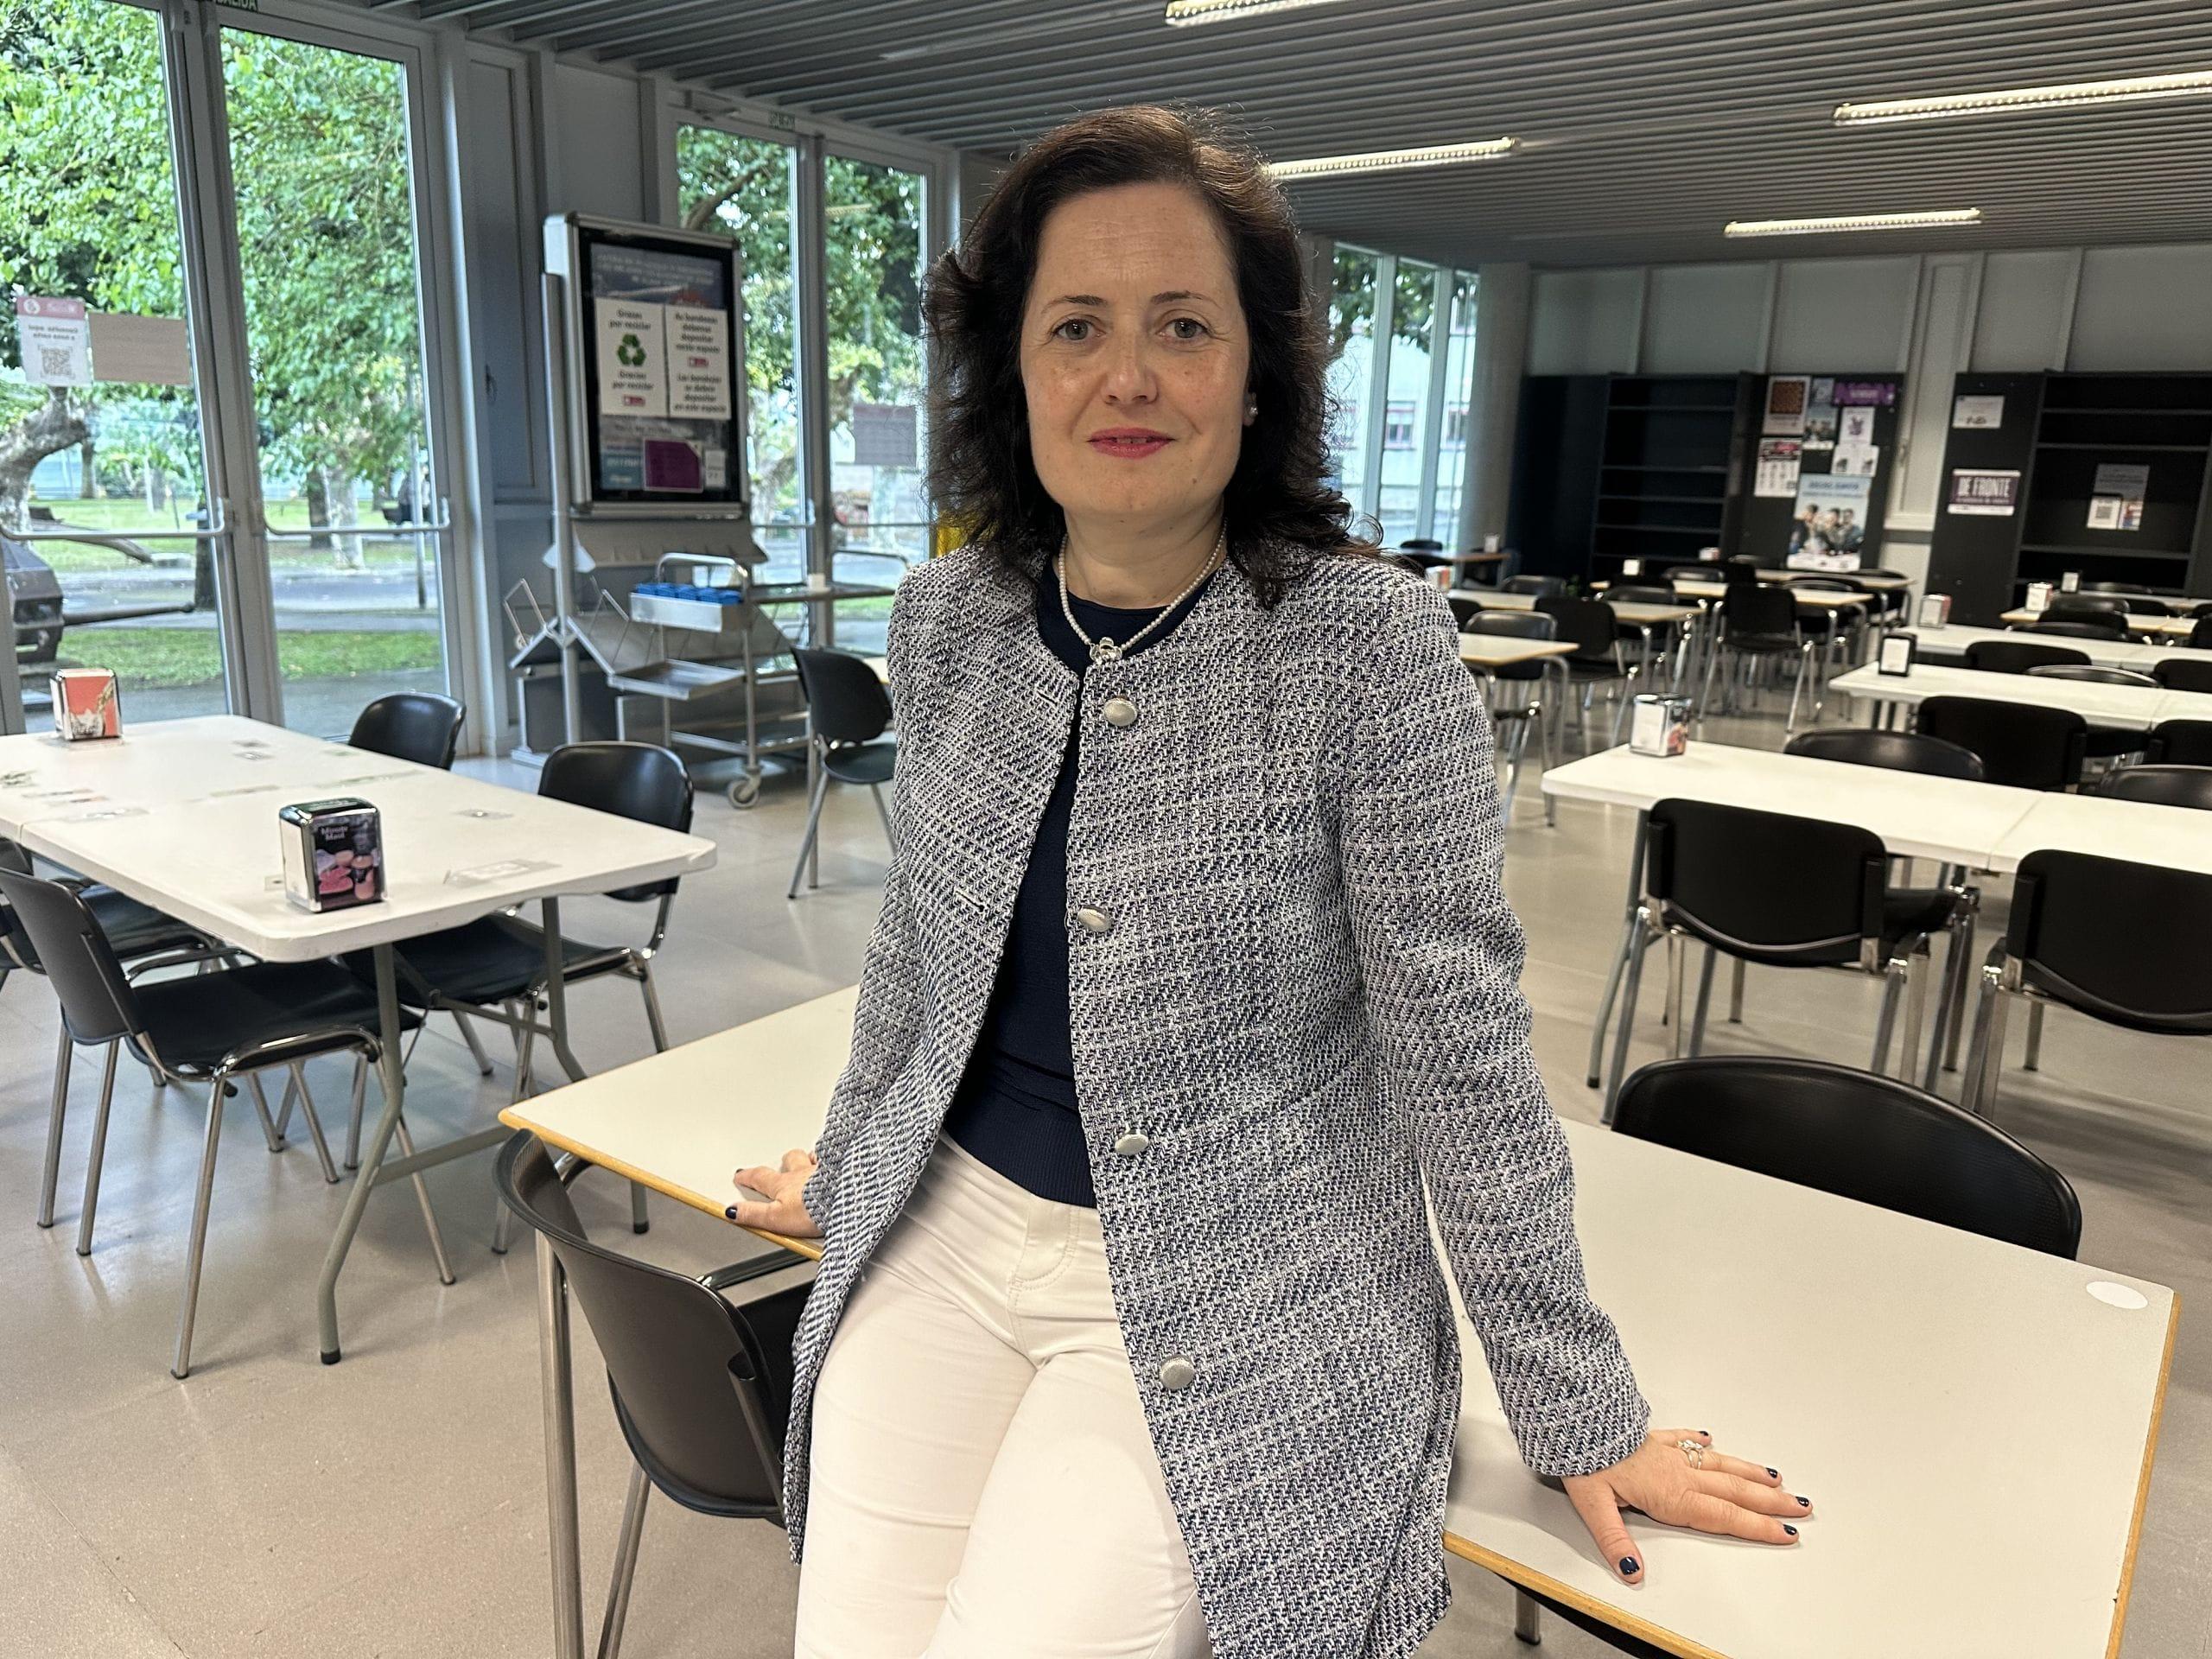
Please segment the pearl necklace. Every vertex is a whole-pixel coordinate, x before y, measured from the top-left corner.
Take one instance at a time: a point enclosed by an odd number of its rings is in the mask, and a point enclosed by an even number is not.
[[[1071,603],[1065,573],[1066,541],[1053,559],[1063,611],[1069,626],[1087,649],[1095,665],[1115,662],[1160,625],[1217,567],[1225,555],[1226,527],[1225,521],[1214,548],[1199,571],[1185,587],[1128,640],[1118,643],[1109,636],[1093,640],[1077,622]]]

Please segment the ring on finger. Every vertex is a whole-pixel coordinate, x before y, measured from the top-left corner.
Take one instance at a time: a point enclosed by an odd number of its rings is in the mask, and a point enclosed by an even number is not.
[[[1684,1454],[1690,1466],[1696,1469],[1701,1469],[1704,1463],[1707,1448],[1701,1441],[1690,1438],[1685,1438],[1675,1443]]]

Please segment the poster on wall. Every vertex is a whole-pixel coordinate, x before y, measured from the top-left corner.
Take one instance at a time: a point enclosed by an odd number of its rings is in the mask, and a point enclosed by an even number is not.
[[[29,385],[49,386],[84,386],[92,384],[90,349],[90,328],[86,304],[80,299],[17,294],[14,302],[22,373]]]
[[[1890,407],[1894,405],[1897,391],[1896,381],[1854,380],[1837,379],[1834,384],[1834,401],[1840,406]]]
[[[598,308],[598,374],[603,414],[629,416],[665,416],[669,412],[663,324],[664,307],[648,303],[604,301]]]
[[[1796,508],[1786,550],[1786,563],[1792,569],[1821,570],[1851,569],[1861,565],[1872,495],[1871,478],[1808,474],[1801,478],[1796,493]]]
[[[2018,502],[2021,473],[2016,470],[1955,469],[1952,473],[1947,512],[1967,516],[2014,516]]]
[[[1796,493],[1801,468],[1801,446],[1797,439],[1762,439],[1758,447],[1753,492],[1755,496],[1789,499]]]
[[[681,306],[664,307],[664,338],[667,362],[667,412],[671,417],[726,420],[734,415],[728,314],[721,310]]]
[[[1762,430],[1764,435],[1795,436],[1804,432],[1809,397],[1810,378],[1806,376],[1775,376],[1769,378]]]
[[[2088,528],[2110,531],[2140,531],[2149,472],[2148,465],[2102,463],[2096,469],[2087,521]]]
[[[1804,448],[1808,452],[1832,448],[1836,440],[1837,410],[1834,397],[1834,381],[1833,378],[1811,378],[1802,437]]]
[[[718,251],[623,229],[586,226],[581,233],[589,387],[591,493],[594,499],[702,502],[741,500],[737,341],[733,338],[734,258]]]
[[[1878,474],[1880,461],[1880,448],[1870,444],[1847,448],[1839,443],[1833,454],[1830,468],[1831,475],[1872,478]]]
[[[1955,429],[1995,429],[2002,426],[2005,399],[2002,395],[1960,395],[1955,398],[1952,425]]]

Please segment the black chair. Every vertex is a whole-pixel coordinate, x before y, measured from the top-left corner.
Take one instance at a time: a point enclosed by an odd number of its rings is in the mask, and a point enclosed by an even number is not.
[[[1961,1103],[1986,1116],[1995,1103],[2003,1060],[2006,1009],[2010,998],[2027,999],[2033,1014],[2056,1004],[2122,1027],[2149,1034],[2209,1036],[2212,1028],[2212,875],[2069,851],[2045,849],[2029,854],[2017,872],[2006,937],[1993,949],[1985,967],[1974,1050]],[[2025,1067],[2037,1069],[2041,1027],[2031,1021]]]
[[[2142,585],[2101,581],[2082,582],[2080,591],[2086,593],[2120,595],[2148,595],[2151,589]]]
[[[1617,623],[1617,637],[1624,643],[1636,642],[1639,648],[1639,671],[1649,679],[1660,662],[1682,641],[1683,632],[1681,622],[1637,623],[1623,619]],[[1616,607],[1639,604],[1678,607],[1683,603],[1670,587],[1618,584],[1605,590],[1605,600]]]
[[[1557,658],[1547,658],[1515,663],[1470,664],[1493,690],[1488,700],[1493,728],[1512,728],[1515,736],[1504,749],[1509,765],[1500,813],[1509,823],[1529,733],[1535,728],[1541,741],[1542,763],[1548,770],[1554,763],[1553,739],[1543,700],[1531,688],[1546,680],[1560,677],[1562,671],[1551,666]],[[1557,638],[1557,624],[1552,616],[1537,612],[1483,611],[1461,626],[1464,632],[1549,641]],[[1496,694],[1496,688],[1505,685],[1522,688],[1521,696],[1510,705]],[[1555,823],[1555,803],[1547,795],[1545,804],[1547,825]]]
[[[2144,756],[2148,763],[2212,766],[2212,721],[2179,719],[2163,721],[2151,729]]]
[[[1399,543],[1396,550],[1402,558],[1410,560],[1425,570],[1449,565],[1453,562],[1444,553],[1444,543],[1432,538],[1409,538]]]
[[[2128,601],[2124,597],[2114,594],[2082,591],[2072,594],[2054,594],[2045,614],[2088,612],[2125,615],[2129,612]]]
[[[2125,603],[2129,614],[2170,618],[2173,613],[2172,607],[2165,601],[2156,596],[2125,596]]]
[[[1963,666],[1973,671],[2018,674],[2043,665],[2089,665],[2090,656],[2077,649],[2024,639],[1978,640],[1966,646]]]
[[[1887,885],[1887,852],[1879,837],[1853,825],[1701,802],[1665,798],[1649,810],[1642,899],[1630,937],[1607,1104],[1608,1122],[1624,1077],[1645,950],[1663,936],[1707,945],[1694,1021],[1686,1028],[1681,1021],[1684,950],[1673,951],[1667,1004],[1678,1058],[1686,1039],[1692,1057],[1701,1048],[1715,962],[1721,954],[1757,965],[1782,968],[1847,968],[1883,978],[1885,989],[1873,1046],[1872,1070],[1885,1070],[1899,998],[1908,990],[1904,1070],[1918,1064],[1929,934],[1952,924],[1957,896],[1950,891],[1891,893]],[[1941,1005],[1934,1048],[1942,1047]]]
[[[2076,611],[2056,616],[2046,611],[2042,619],[2019,631],[2044,635],[2107,641],[2126,639],[2129,631],[2125,614],[2109,611]]]
[[[2089,731],[2086,721],[2077,711],[1985,699],[1945,696],[1929,698],[1920,705],[1916,724],[1918,731],[1957,744],[1979,756],[1985,768],[1985,781],[2007,786],[2053,791],[2072,788],[2080,782]]]
[[[1453,616],[1456,626],[1462,632],[1468,631],[1471,620],[1483,610],[1481,603],[1478,599],[1454,593],[1446,595],[1447,604]]]
[[[1611,741],[1617,744],[1638,668],[1624,659],[1620,643],[1620,623],[1612,606],[1605,601],[1555,595],[1537,598],[1535,610],[1554,620],[1558,639],[1575,645],[1573,654],[1559,658],[1572,690],[1580,690],[1576,703],[1578,724],[1586,747],[1588,709],[1592,694],[1600,683],[1617,687],[1618,702]]]
[[[2200,660],[2168,657],[2158,662],[2152,671],[2158,683],[2169,690],[2200,693],[2212,693],[2212,658]]]
[[[1908,573],[1876,567],[1861,574],[1888,579],[1896,585],[1872,590],[1885,617],[1903,618],[1911,596],[1910,584],[1911,578]]]
[[[283,1147],[258,1084],[259,1072],[279,1066],[289,1071],[327,1183],[339,1178],[304,1078],[303,1063],[321,1055],[350,1051],[367,1062],[355,1074],[356,1109],[368,1071],[380,1058],[375,995],[337,963],[263,963],[134,986],[82,894],[60,883],[0,869],[0,887],[35,950],[60,1001],[63,1021],[75,1044],[107,1046],[101,1092],[90,1145],[77,1250],[89,1255],[118,1060],[124,1049],[169,1082],[207,1082],[211,1091],[172,1372],[187,1376],[223,1109],[238,1077],[248,1082],[270,1152]]]
[[[463,704],[448,696],[422,693],[398,693],[375,699],[358,716],[348,741],[351,746],[442,770],[451,769],[466,713]]]
[[[1794,731],[1797,709],[1808,687],[1817,640],[1798,628],[1798,608],[1787,585],[1760,585],[1755,579],[1730,584],[1720,606],[1720,633],[1707,661],[1706,684],[1700,700],[1701,709],[1710,706],[1711,683],[1716,671],[1721,672],[1731,710],[1738,706],[1732,692],[1739,676],[1748,695],[1756,695],[1754,667],[1758,664],[1794,656],[1798,663],[1784,731]],[[1816,699],[1813,715],[1817,719],[1821,707]]]
[[[864,659],[847,652],[801,649],[795,652],[800,680],[810,711],[810,741],[817,766],[805,830],[786,899],[795,899],[816,840],[828,785],[830,780],[869,787],[889,842],[895,852],[896,835],[881,787],[894,777],[897,741],[881,736],[893,722],[893,712],[886,686]]]
[[[1985,770],[1978,755],[1959,745],[1923,733],[1861,728],[1799,734],[1785,745],[1784,753],[1973,781],[1983,781]]]
[[[2119,768],[2101,780],[2096,793],[2109,798],[2209,810],[2212,810],[2212,765],[2147,764]]]
[[[2190,649],[2212,649],[2212,607],[2200,607],[2191,613],[2195,620],[2190,631],[2184,643]]]
[[[1508,577],[1498,584],[1499,593],[1529,595],[1541,598],[1560,595],[1565,592],[1565,581],[1559,576],[1523,575]]]
[[[1905,1083],[1826,1062],[1774,1057],[1730,1056],[1656,1062],[1641,1068],[1623,1087],[1613,1124],[1616,1132],[1910,1216],[2069,1259],[2076,1255],[2082,1222],[2078,1198],[2063,1175],[2012,1136],[1974,1114]]]
[[[523,1131],[504,1144],[494,1164],[494,1180],[505,1212],[520,1218],[543,1241],[556,1262],[556,1298],[563,1284],[583,1313],[605,1363],[614,1414],[633,1460],[598,1652],[605,1659],[618,1657],[649,1497],[654,1490],[688,1510],[716,1517],[765,1520],[782,1527],[783,1459],[791,1407],[792,1338],[812,1281],[764,1290],[753,1281],[801,1265],[804,1258],[772,1250],[696,1278],[606,1250],[588,1239],[565,1184],[586,1166],[572,1162],[564,1176],[542,1142]]]
[[[2152,675],[2123,668],[2089,664],[2052,664],[2029,667],[2024,673],[2029,677],[2158,690],[2159,683]]]

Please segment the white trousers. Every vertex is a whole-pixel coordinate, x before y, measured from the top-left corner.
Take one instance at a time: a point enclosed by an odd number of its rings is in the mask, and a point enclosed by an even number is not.
[[[825,1358],[814,1395],[807,1528],[796,1624],[795,1659],[1204,1659],[1211,1653],[1188,1562],[1117,1325],[1096,1211],[1037,1198],[942,1136],[916,1191],[857,1281]]]

